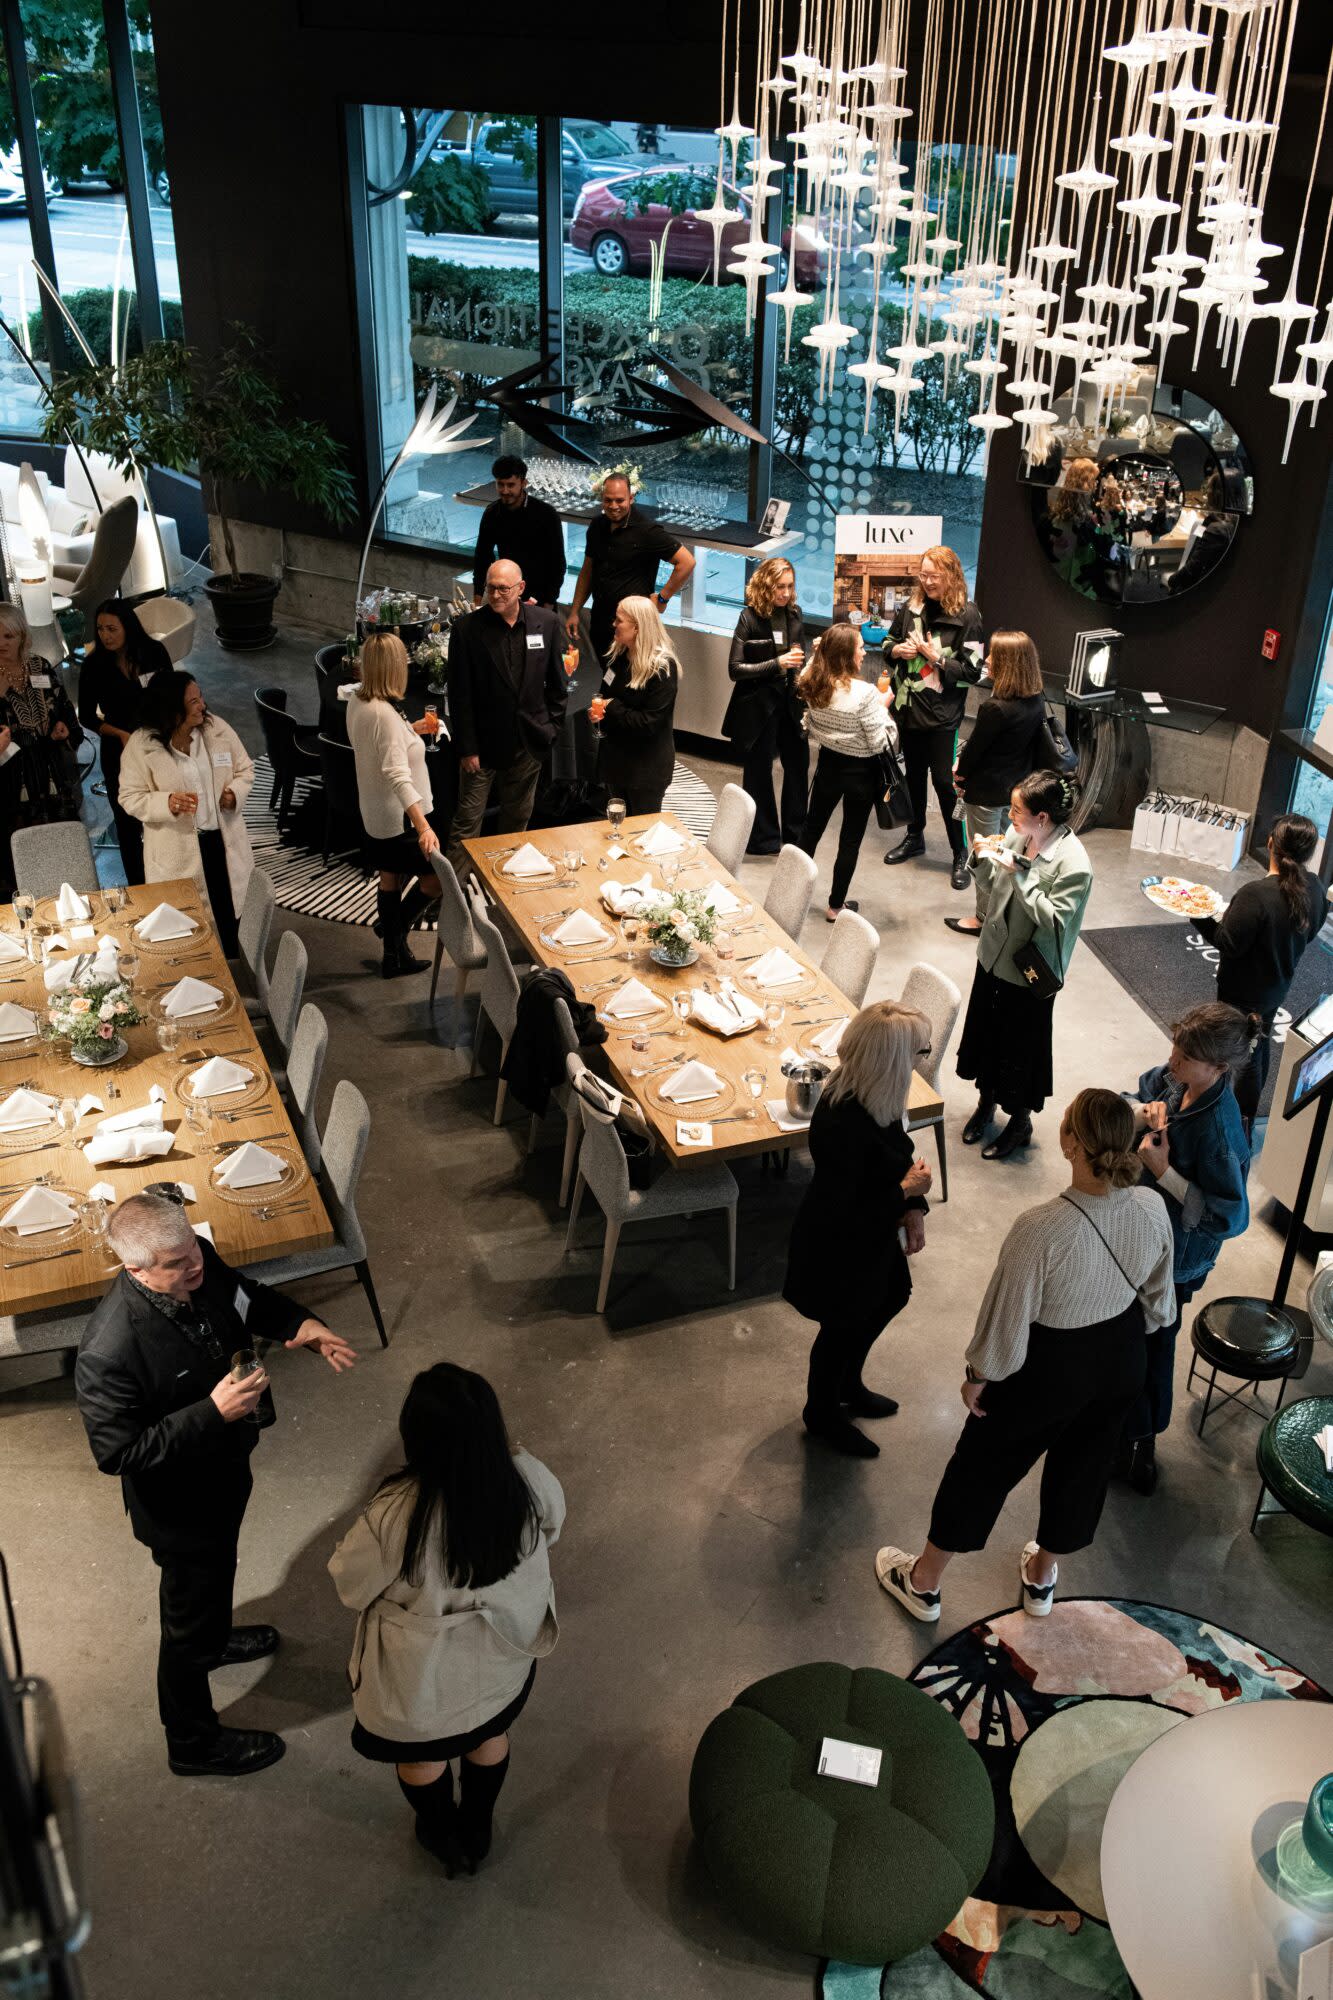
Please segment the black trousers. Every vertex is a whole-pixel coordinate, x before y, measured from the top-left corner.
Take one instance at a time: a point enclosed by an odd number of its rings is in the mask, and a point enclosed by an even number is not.
[[[1184,1309],[1205,1281],[1201,1278],[1192,1283],[1176,1286],[1177,1315],[1168,1325],[1148,1335],[1146,1342],[1146,1371],[1142,1392],[1128,1412],[1124,1430],[1124,1443],[1159,1435],[1169,1427],[1173,1405],[1175,1349]]]
[[[1272,1049],[1271,1035],[1275,1019],[1274,1015],[1264,1017],[1263,1026],[1245,1067],[1234,1079],[1234,1091],[1240,1111],[1248,1132],[1258,1114],[1260,1101],[1270,1068]]]
[[[227,1644],[231,1626],[237,1543],[234,1535],[230,1541],[190,1553],[151,1551],[159,1570],[160,1640],[157,1679],[159,1715],[172,1751],[201,1747],[216,1737],[220,1726],[210,1693],[209,1673],[219,1662]]]
[[[1031,1325],[1027,1358],[1014,1376],[986,1385],[983,1417],[969,1416],[936,1493],[928,1536],[936,1547],[956,1553],[984,1547],[1007,1497],[1043,1455],[1037,1542],[1052,1554],[1070,1553],[1088,1545],[1096,1533],[1125,1417],[1142,1389],[1146,1364],[1143,1310],[1136,1300],[1119,1315],[1087,1328],[1057,1329]]]
[[[747,849],[751,853],[776,852],[782,843],[800,845],[806,821],[809,774],[809,746],[799,720],[792,715],[784,693],[783,703],[768,716],[758,737],[743,752],[742,787],[756,803],[756,813]],[[780,816],[773,781],[773,763],[780,758],[782,769]]]
[[[879,789],[880,772],[877,758],[857,757],[821,746],[810,791],[805,828],[798,844],[812,857],[838,803],[842,803],[842,819],[828,905],[836,910],[842,907],[852,880],[865,830]]]
[[[197,834],[208,899],[220,944],[226,958],[235,958],[238,953],[237,914],[233,902],[223,834],[219,828],[201,831]]]
[[[932,783],[953,852],[962,853],[964,844],[961,823],[952,816],[957,799],[952,776],[957,732],[952,726],[926,729],[904,727],[900,735],[906,779],[913,817],[907,831],[909,837],[924,837],[927,809],[927,776]]]
[[[837,1417],[839,1405],[861,1385],[862,1369],[871,1349],[888,1322],[876,1317],[872,1323],[857,1320],[831,1319],[821,1322],[809,1356],[806,1404],[806,1413],[818,1417]]]
[[[140,884],[144,878],[144,846],[142,822],[124,810],[119,803],[118,791],[108,782],[107,793],[117,837],[117,842],[127,884]]]

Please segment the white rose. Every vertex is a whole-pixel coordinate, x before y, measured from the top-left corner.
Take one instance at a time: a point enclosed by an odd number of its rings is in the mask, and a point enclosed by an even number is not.
[[[99,1008],[99,1018],[104,1021],[112,1020],[116,1011],[115,1002],[111,1000],[105,1000]]]
[[[678,921],[676,927],[677,934],[682,940],[691,941],[697,936],[696,926],[688,920]]]
[[[690,932],[692,928],[688,915],[682,910],[676,910],[671,913],[670,921],[677,932],[683,935]]]

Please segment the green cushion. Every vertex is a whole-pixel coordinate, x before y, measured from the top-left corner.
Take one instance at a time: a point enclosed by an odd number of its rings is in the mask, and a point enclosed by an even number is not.
[[[957,1723],[928,1696],[887,1672],[820,1663],[786,1670],[749,1686],[705,1731],[694,1760],[690,1784],[690,1820],[715,1881],[746,1925],[773,1944],[853,1963],[882,1964],[906,1956],[943,1931],[980,1880],[990,1857],[994,1827],[994,1803],[986,1770]],[[826,1734],[883,1750],[879,1783],[874,1789],[817,1774],[820,1745]]]
[[[1269,1420],[1260,1435],[1256,1455],[1261,1478],[1283,1508],[1322,1533],[1333,1535],[1333,1476],[1325,1471],[1322,1453],[1313,1441],[1316,1434],[1333,1421],[1333,1397],[1311,1397],[1288,1404]]]

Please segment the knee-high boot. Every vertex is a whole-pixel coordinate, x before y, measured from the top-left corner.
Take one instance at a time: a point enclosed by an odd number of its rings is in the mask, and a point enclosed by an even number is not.
[[[442,1774],[436,1781],[426,1785],[409,1785],[399,1776],[398,1781],[401,1792],[413,1810],[416,1823],[415,1829],[418,1842],[444,1865],[447,1874],[451,1879],[460,1860],[457,1820],[451,1767],[447,1764]]]
[[[507,1754],[498,1764],[480,1765],[463,1758],[460,1763],[460,1802],[458,1812],[458,1836],[463,1858],[471,1873],[475,1873],[476,1865],[490,1852],[494,1806],[507,1775],[510,1759]]]
[[[376,896],[377,926],[382,943],[382,976],[387,979],[398,976],[402,934],[399,896],[397,890],[387,891],[379,889]]]
[[[402,970],[409,971],[422,965],[423,961],[415,957],[408,949],[407,939],[413,926],[421,915],[433,905],[433,899],[426,894],[418,884],[414,884],[400,903],[398,912],[399,932],[399,961]]]

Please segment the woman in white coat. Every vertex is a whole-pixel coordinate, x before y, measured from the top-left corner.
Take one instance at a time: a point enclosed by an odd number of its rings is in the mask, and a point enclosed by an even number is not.
[[[253,781],[254,763],[231,725],[209,712],[197,682],[189,673],[179,670],[158,675],[145,692],[146,725],[131,736],[122,757],[119,788],[121,807],[144,825],[144,877],[147,882],[192,878],[205,893],[225,956],[237,956],[237,918],[255,862],[242,810]]]
[[[528,1700],[538,1660],[552,1650],[558,1634],[548,1553],[564,1521],[564,1496],[555,1476],[528,1452],[511,1448],[495,1392],[482,1375],[440,1362],[415,1377],[399,1417],[405,1464],[383,1482],[328,1564],[342,1603],[359,1613],[350,1669],[354,1709],[353,1748],[371,1762],[392,1763],[415,1818],[417,1840],[452,1873],[460,1861],[472,1872],[491,1847],[493,1806],[509,1769],[508,1731]],[[450,1759],[459,1760],[460,1798],[455,1806]]]

